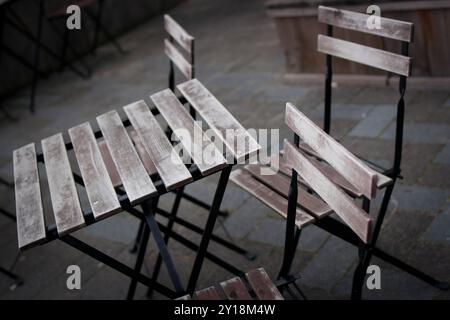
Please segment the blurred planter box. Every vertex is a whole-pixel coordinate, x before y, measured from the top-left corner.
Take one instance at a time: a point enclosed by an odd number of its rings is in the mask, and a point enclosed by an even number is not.
[[[265,2],[268,15],[273,18],[276,24],[281,45],[285,54],[287,73],[324,73],[325,59],[323,54],[317,52],[317,34],[326,34],[326,25],[317,22],[317,6],[324,5],[359,12],[366,12],[367,6],[373,3],[379,5],[381,9],[381,16],[414,23],[414,41],[409,49],[413,59],[412,75],[428,77],[450,77],[450,0],[410,1],[399,0],[395,1],[380,0],[376,1],[326,0],[271,0]],[[334,35],[339,38],[345,39],[378,48],[400,53],[400,42],[392,40],[338,28],[334,28]],[[379,75],[385,73],[370,67],[334,58],[333,69],[335,73]]]

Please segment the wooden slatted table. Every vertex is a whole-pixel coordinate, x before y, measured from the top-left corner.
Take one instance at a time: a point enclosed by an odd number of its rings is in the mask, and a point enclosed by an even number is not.
[[[143,100],[127,105],[123,109],[128,119],[121,119],[117,111],[111,111],[96,117],[99,129],[94,131],[90,123],[86,122],[68,130],[68,135],[59,133],[42,140],[42,153],[37,153],[34,142],[13,151],[18,240],[20,250],[59,239],[132,278],[129,294],[132,298],[137,281],[173,298],[194,291],[211,236],[232,166],[242,159],[255,155],[261,147],[216,98],[198,80],[194,79],[178,85],[179,90],[225,145],[226,154],[233,156],[233,161],[227,161],[223,153],[204,133],[174,93],[169,88],[151,96],[154,105],[178,138],[193,164],[182,160],[158,123],[147,104]],[[153,215],[158,211],[157,204],[158,198],[168,192],[184,186],[216,172],[221,172],[217,188],[200,244],[196,248],[197,254],[186,290],[181,284],[173,261],[161,235],[160,228],[164,231],[164,227],[156,222]],[[170,275],[175,291],[141,274],[140,270],[147,243],[142,241],[135,267],[132,269],[72,236],[72,232],[123,211],[127,211],[146,222],[146,231],[142,237],[148,239],[149,233],[153,236]],[[55,224],[45,222],[40,176],[40,171],[45,171],[48,183]],[[84,187],[89,201],[89,208],[81,208],[76,183]],[[69,162],[68,151],[73,149],[80,175],[74,174],[74,165]],[[198,141],[194,139],[198,134],[204,138]],[[136,206],[142,206],[142,211],[137,210]],[[127,130],[127,126],[131,126],[133,130]],[[244,143],[234,143],[233,139]]]

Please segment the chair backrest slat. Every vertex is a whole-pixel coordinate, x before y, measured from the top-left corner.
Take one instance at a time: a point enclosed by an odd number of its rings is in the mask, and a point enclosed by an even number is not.
[[[377,182],[377,176],[375,172],[367,166],[362,163],[359,159],[328,135],[294,106],[287,102],[286,109],[286,125],[291,129],[323,159],[327,162],[349,181],[352,184],[360,190],[367,198],[372,199],[376,196]]]
[[[187,79],[192,79],[192,71],[193,67],[184,57],[177,49],[177,48],[166,39],[165,40],[165,53],[170,59],[178,68],[183,74]]]
[[[342,190],[332,182],[305,156],[293,145],[289,141],[284,141],[284,157],[289,164],[308,184],[334,211],[366,244],[370,241],[371,219],[362,209],[358,207],[352,199]]]
[[[189,53],[192,53],[193,51],[194,38],[185,31],[173,18],[166,14],[164,17],[164,27],[167,32],[177,43]]]
[[[352,61],[387,71],[400,75],[407,76],[411,75],[411,58],[409,57],[382,50],[355,43],[323,35],[318,35],[318,51],[327,54]]]
[[[362,13],[323,6],[319,6],[318,11],[318,21],[324,23],[346,29],[372,34],[384,37],[407,42],[412,42],[413,36],[413,25],[412,23],[396,20],[383,17],[379,17],[382,28],[368,28],[367,22],[370,17],[370,15]]]

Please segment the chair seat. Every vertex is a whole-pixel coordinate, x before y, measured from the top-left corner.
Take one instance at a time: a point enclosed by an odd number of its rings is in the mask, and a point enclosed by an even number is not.
[[[254,300],[255,298],[258,300],[284,300],[282,295],[263,268],[260,268],[247,272],[244,279],[237,277],[232,278],[226,281],[221,282],[219,286],[212,286],[205,289],[199,290],[192,296],[186,295],[179,298],[176,300],[190,300],[194,299],[199,300]]]

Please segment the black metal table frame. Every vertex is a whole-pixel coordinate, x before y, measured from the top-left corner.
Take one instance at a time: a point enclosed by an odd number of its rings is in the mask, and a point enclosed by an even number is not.
[[[238,276],[243,276],[244,272],[207,250],[210,240],[214,241],[232,250],[246,252],[232,243],[212,234],[214,230],[214,226],[220,211],[220,207],[226,188],[232,168],[236,163],[232,163],[221,169],[203,176],[195,164],[187,166],[193,178],[192,183],[219,172],[221,173],[204,229],[194,225],[187,221],[157,207],[159,197],[170,192],[178,193],[181,188],[173,191],[167,191],[162,181],[157,173],[150,176],[157,190],[158,194],[140,203],[142,211],[136,210],[135,205],[131,205],[125,192],[120,188],[116,188],[119,201],[123,210],[145,222],[143,229],[139,234],[138,251],[135,267],[132,268],[113,258],[71,235],[59,236],[55,224],[46,227],[46,243],[58,239],[123,274],[132,278],[128,292],[127,298],[132,299],[138,282],[151,288],[170,298],[175,298],[187,293],[192,294],[195,290],[202,266],[205,258]],[[162,260],[166,266],[175,291],[140,272],[142,266],[148,240],[151,233],[154,237]],[[179,277],[166,245],[167,238],[172,238],[188,248],[197,252],[186,289],[182,287]],[[173,230],[170,225],[166,226],[156,221],[154,215],[157,213],[168,218],[169,222],[178,223],[195,232],[202,235],[200,244],[196,244]],[[96,222],[90,209],[82,212],[87,226]],[[64,132],[64,138],[66,150],[73,149],[72,143]],[[74,179],[77,184],[84,186],[82,177],[73,172]],[[41,151],[37,155],[38,163],[44,164],[44,158]],[[94,133],[95,139],[102,138],[102,132],[97,129]],[[125,127],[130,126],[129,120],[122,120]],[[185,104],[187,100],[183,97],[178,97],[181,103]],[[160,114],[156,109],[151,108],[153,115]],[[161,231],[166,234],[162,237]]]

